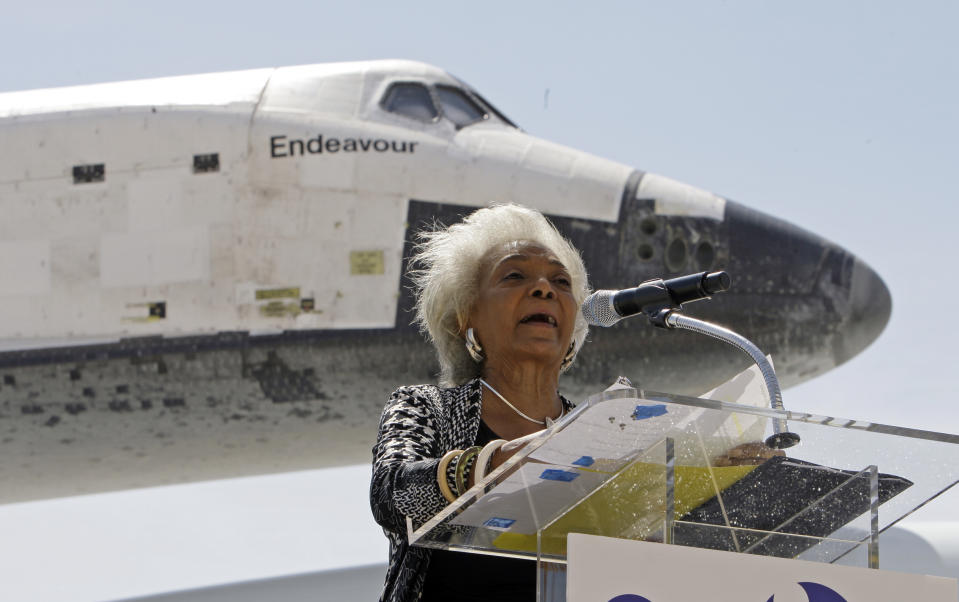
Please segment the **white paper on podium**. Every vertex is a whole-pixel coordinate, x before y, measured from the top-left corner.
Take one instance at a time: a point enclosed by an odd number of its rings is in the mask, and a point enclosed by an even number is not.
[[[702,398],[761,408],[770,408],[770,400],[761,371],[757,365],[752,366],[710,391],[701,396]],[[718,450],[712,455],[718,455],[740,444],[763,440],[769,419],[752,414],[732,413],[714,429],[707,429],[705,424],[700,425],[701,431],[711,433],[712,439],[723,445],[723,449]],[[773,365],[773,357],[766,355],[767,360]]]

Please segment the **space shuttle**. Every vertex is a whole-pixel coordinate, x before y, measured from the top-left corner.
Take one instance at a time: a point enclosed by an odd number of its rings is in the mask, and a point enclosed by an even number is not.
[[[833,369],[865,349],[883,330],[891,313],[890,292],[872,268],[837,244],[751,207],[687,184],[534,137],[520,128],[472,87],[443,70],[420,62],[388,60],[215,73],[0,94],[0,425],[0,504],[155,486],[368,463],[376,422],[388,394],[399,384],[436,381],[437,366],[432,350],[412,324],[408,261],[418,230],[452,222],[489,203],[516,202],[543,211],[583,254],[593,288],[617,289],[694,272],[724,270],[732,276],[732,289],[683,311],[741,332],[773,357],[780,380],[786,388]],[[594,331],[561,386],[569,399],[581,400],[624,374],[644,389],[696,395],[742,371],[748,359],[717,341],[653,328],[639,317]],[[375,553],[357,567],[330,566],[315,582],[355,592],[383,570]],[[943,547],[952,524],[939,533],[897,533],[950,571],[959,557]]]
[[[687,311],[742,333],[773,356],[782,385],[794,385],[831,369],[860,352],[881,333],[890,315],[891,295],[870,266],[835,244],[773,216],[695,187],[534,137],[517,126],[476,90],[441,69],[418,62],[389,60],[217,73],[0,94],[0,206],[0,426],[6,458],[29,458],[0,470],[0,503],[367,462],[376,422],[387,395],[400,383],[436,381],[434,352],[410,323],[412,300],[405,272],[417,231],[454,220],[488,203],[515,202],[542,210],[582,252],[594,288],[620,289],[653,278],[724,269],[733,277],[732,289]],[[581,399],[624,374],[645,389],[700,394],[742,370],[749,359],[721,343],[678,332],[662,332],[636,319],[593,333],[561,387],[570,399]]]

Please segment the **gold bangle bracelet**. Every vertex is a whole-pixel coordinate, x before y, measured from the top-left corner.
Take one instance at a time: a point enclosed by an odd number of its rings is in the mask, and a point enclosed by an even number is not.
[[[451,490],[446,476],[446,472],[450,461],[464,450],[455,449],[448,452],[441,458],[437,470],[437,479],[440,490],[445,499],[449,502],[453,502],[457,498],[453,494]]]
[[[457,494],[461,495],[466,492],[468,483],[468,475],[466,469],[470,462],[482,449],[480,446],[474,446],[469,448],[460,455],[457,461],[454,480]]]

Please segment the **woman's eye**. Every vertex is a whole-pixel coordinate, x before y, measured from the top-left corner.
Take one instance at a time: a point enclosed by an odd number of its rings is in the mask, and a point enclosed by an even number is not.
[[[571,282],[569,278],[565,277],[557,277],[554,281],[559,284],[565,286],[571,286]]]
[[[519,279],[524,278],[522,274],[518,272],[509,272],[505,277],[504,275],[504,280],[507,279]]]

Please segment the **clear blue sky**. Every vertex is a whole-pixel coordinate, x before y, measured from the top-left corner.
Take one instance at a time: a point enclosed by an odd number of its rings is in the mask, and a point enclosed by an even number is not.
[[[204,72],[344,60],[408,57],[438,65],[467,80],[529,133],[693,184],[791,221],[843,245],[876,269],[891,289],[894,302],[892,321],[878,341],[846,366],[783,394],[788,408],[959,433],[959,413],[952,373],[957,364],[959,327],[950,307],[957,292],[959,198],[953,176],[959,151],[959,3],[854,1],[620,2],[351,3],[343,2],[117,2],[24,2],[4,8],[4,35],[0,39],[0,91]],[[262,560],[246,575],[269,574]],[[959,503],[956,494],[939,506]]]

